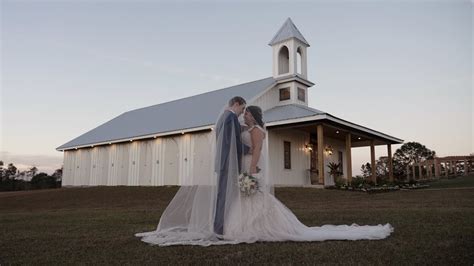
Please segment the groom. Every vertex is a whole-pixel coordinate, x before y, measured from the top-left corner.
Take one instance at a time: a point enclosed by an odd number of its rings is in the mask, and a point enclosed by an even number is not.
[[[217,137],[223,138],[221,141],[220,149],[215,152],[220,155],[219,159],[220,165],[216,165],[216,171],[218,175],[218,188],[215,217],[214,222],[214,230],[216,234],[223,235],[223,230],[225,206],[227,184],[229,168],[229,161],[231,146],[234,140],[231,139],[233,134],[235,137],[235,143],[237,152],[238,170],[240,174],[241,166],[242,153],[247,154],[249,151],[249,147],[243,144],[241,140],[241,127],[238,118],[243,112],[247,103],[241,96],[236,96],[229,100],[227,109],[219,118],[216,125],[216,131]]]

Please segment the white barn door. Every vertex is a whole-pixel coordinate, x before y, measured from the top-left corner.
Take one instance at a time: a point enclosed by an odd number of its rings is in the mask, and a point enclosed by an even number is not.
[[[139,175],[138,177],[140,186],[149,186],[151,185],[152,173],[152,141],[142,141],[140,142],[139,155]]]
[[[102,146],[98,147],[98,155],[99,159],[97,167],[98,169],[98,176],[97,185],[107,185],[107,181],[109,166],[109,152],[108,150],[110,145],[108,146]]]
[[[107,184],[109,186],[113,186],[117,185],[117,169],[119,168],[117,164],[117,148],[118,144],[111,144],[108,149],[109,155],[108,173]]]
[[[163,185],[178,185],[179,179],[179,163],[178,159],[179,153],[179,146],[177,142],[177,138],[164,138],[163,140],[165,152],[165,155],[163,159],[164,166],[164,181]]]
[[[93,147],[91,153],[91,163],[90,178],[89,185],[96,186],[98,182],[97,182],[99,174],[99,169],[98,165],[99,161],[98,150],[99,152],[98,147]]]
[[[164,169],[163,158],[164,157],[163,152],[164,151],[163,146],[163,140],[162,138],[158,138],[152,142],[152,174],[151,185],[154,186],[158,186],[163,185],[163,173]]]
[[[199,134],[194,134],[194,141],[193,163],[193,167],[191,175],[193,176],[193,184],[208,184],[213,176],[211,167],[214,157],[211,153],[211,135],[213,132],[209,133]]]

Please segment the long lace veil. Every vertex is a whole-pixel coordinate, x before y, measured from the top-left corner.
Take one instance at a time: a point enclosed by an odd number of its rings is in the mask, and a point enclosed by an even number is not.
[[[162,214],[157,227],[155,231],[138,233],[134,236],[142,237],[142,241],[155,245],[165,246],[176,245],[197,245],[206,246],[241,242],[235,235],[231,238],[225,234],[226,224],[232,223],[232,228],[241,228],[243,233],[245,230],[240,213],[242,209],[241,200],[241,195],[238,184],[238,179],[243,167],[242,162],[238,155],[244,153],[243,147],[238,145],[239,132],[229,116],[234,115],[224,107],[216,122],[214,130],[209,135],[212,158],[205,158],[211,161],[211,168],[208,174],[199,175],[194,171],[191,178],[193,184],[181,186],[176,194]],[[267,179],[261,189],[273,192],[273,187]],[[224,229],[222,233],[215,231],[220,219],[223,220],[222,225]],[[262,177],[268,168],[265,165],[262,169]],[[232,212],[232,221],[228,216]],[[262,155],[266,153],[262,148]],[[265,150],[268,146],[264,144]]]

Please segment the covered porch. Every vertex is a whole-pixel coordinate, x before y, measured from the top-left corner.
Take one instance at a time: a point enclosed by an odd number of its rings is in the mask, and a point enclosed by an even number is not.
[[[327,114],[308,117],[268,123],[267,130],[293,130],[306,133],[308,137],[303,148],[308,155],[310,162],[310,166],[307,170],[311,185],[327,186],[333,184],[328,184],[328,164],[331,162],[340,162],[342,166],[343,177],[347,183],[352,181],[352,148],[363,147],[370,147],[370,158],[371,166],[375,166],[376,157],[375,146],[383,145],[387,147],[389,175],[389,180],[393,182],[392,144],[402,144],[403,140],[372,130]],[[376,167],[371,167],[371,180],[376,184]]]

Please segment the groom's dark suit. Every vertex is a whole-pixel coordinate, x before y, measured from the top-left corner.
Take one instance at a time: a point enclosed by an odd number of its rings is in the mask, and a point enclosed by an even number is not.
[[[226,110],[219,119],[216,125],[216,131],[217,137],[222,136],[222,141],[221,150],[217,150],[216,153],[221,155],[219,159],[221,165],[216,165],[216,170],[218,174],[218,190],[214,223],[214,230],[216,234],[223,235],[223,230],[226,194],[229,166],[229,154],[232,141],[232,135],[234,135],[236,139],[235,140],[237,152],[238,168],[240,174],[241,170],[241,165],[242,153],[247,154],[249,150],[248,146],[242,144],[241,137],[241,127],[236,114],[231,111]],[[234,130],[234,134],[232,134],[232,129]]]

